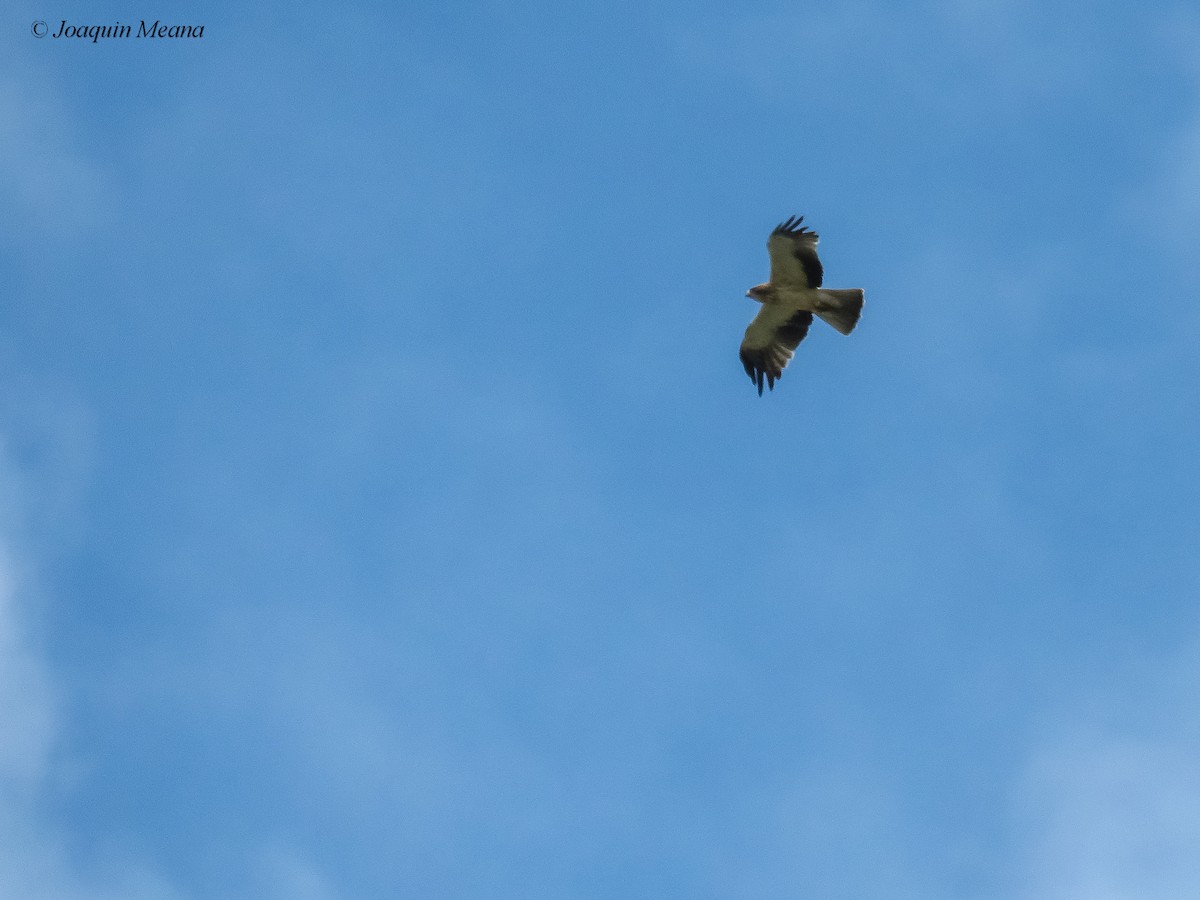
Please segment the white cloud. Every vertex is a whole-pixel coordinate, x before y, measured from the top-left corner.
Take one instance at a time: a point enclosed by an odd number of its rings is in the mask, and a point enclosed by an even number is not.
[[[786,105],[797,115],[812,115],[813,103],[828,109],[821,122],[825,127],[851,103],[871,97],[908,121],[925,116],[950,117],[957,126],[996,128],[1011,118],[1024,118],[1050,104],[1065,104],[1091,90],[1097,69],[1105,64],[1089,26],[1069,11],[1023,1],[1000,4],[966,0],[924,4],[914,8],[861,0],[857,2],[701,19],[686,29],[675,43],[676,57],[682,64],[736,78],[764,97]],[[870,104],[869,114],[879,116],[878,105]]]
[[[903,812],[885,775],[860,759],[800,767],[791,780],[773,786],[768,796],[757,798],[756,806],[767,813],[758,824],[761,850],[752,867],[738,866],[729,886],[729,895],[749,898],[818,896],[826,898],[885,897],[898,899],[934,896],[933,889],[921,879],[905,846]]]
[[[0,70],[0,197],[8,214],[2,233],[9,240],[29,239],[47,231],[68,236],[104,220],[103,211],[111,207],[113,201],[112,190],[100,168],[77,149],[69,126],[71,111],[55,94],[36,79],[13,71],[15,64],[10,58],[5,70]]]
[[[62,707],[49,666],[34,639],[30,621],[33,587],[32,565],[19,560],[18,522],[14,520],[29,490],[17,468],[10,462],[4,442],[0,439],[0,497],[5,515],[0,527],[0,735],[0,890],[0,896],[33,900],[166,900],[179,896],[166,882],[139,863],[101,853],[97,864],[84,867],[71,857],[66,831],[47,817],[44,810],[56,779],[59,759],[56,739]]]
[[[257,870],[260,883],[257,887],[256,896],[260,898],[278,898],[282,900],[332,900],[340,896],[322,873],[304,856],[287,847],[269,847],[260,853]]]
[[[30,648],[17,612],[17,574],[7,546],[0,543],[0,719],[5,737],[0,743],[0,790],[7,794],[19,788],[35,784],[43,777],[53,728],[53,699],[46,671]]]
[[[1184,286],[1195,282],[1194,234],[1200,222],[1200,63],[1196,61],[1195,46],[1200,37],[1200,19],[1194,14],[1173,10],[1162,16],[1149,31],[1148,45],[1156,60],[1163,78],[1176,81],[1174,96],[1182,100],[1172,124],[1146,142],[1149,163],[1124,196],[1121,208],[1124,216],[1130,223],[1134,240],[1142,233],[1148,248],[1166,247],[1172,254],[1172,265],[1182,270]],[[1123,249],[1129,253],[1129,238]],[[1193,307],[1188,296],[1187,309]]]
[[[1185,263],[1194,264],[1193,234],[1200,221],[1200,102],[1191,119],[1182,125],[1174,135],[1168,136],[1159,153],[1156,170],[1147,181],[1138,186],[1137,193],[1128,200],[1126,205],[1131,216],[1153,234],[1154,240],[1162,242],[1176,252]]]
[[[1018,854],[1024,874],[1019,896],[1037,900],[1116,900],[1192,898],[1200,894],[1200,746],[1200,667],[1195,644],[1185,647],[1179,657],[1149,668],[1147,675],[1122,670],[1114,678],[1122,687],[1095,690],[1062,714],[1062,722],[1034,750],[1017,786],[1017,816],[1021,831]]]
[[[3,360],[0,405],[5,427],[0,436],[0,879],[0,897],[35,900],[170,900],[180,895],[146,865],[104,845],[103,835],[78,835],[49,811],[63,780],[65,755],[59,739],[66,703],[40,643],[40,614],[45,597],[38,579],[39,561],[56,557],[55,543],[70,529],[71,509],[88,455],[85,421],[65,398],[13,368],[14,360]],[[101,221],[112,194],[98,166],[75,147],[69,110],[47,79],[20,70],[20,60],[9,56],[0,72],[0,201],[9,213],[0,229],[0,242],[39,242],[39,259],[46,256],[45,237],[70,239]]]

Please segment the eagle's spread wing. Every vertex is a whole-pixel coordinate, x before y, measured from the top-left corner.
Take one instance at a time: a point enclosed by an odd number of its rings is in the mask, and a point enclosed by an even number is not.
[[[774,382],[782,376],[782,372],[793,356],[793,352],[806,335],[813,319],[812,313],[778,304],[764,304],[747,329],[739,353],[746,372],[756,385],[761,396],[765,379],[769,388],[773,390]]]
[[[775,286],[804,289],[818,287],[822,284],[823,271],[816,249],[819,236],[802,225],[803,217],[793,216],[775,228],[769,238],[767,246],[770,258],[770,283]]]

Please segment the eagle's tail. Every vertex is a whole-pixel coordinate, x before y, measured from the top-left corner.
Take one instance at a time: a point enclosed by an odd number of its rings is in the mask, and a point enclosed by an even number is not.
[[[814,311],[819,317],[843,334],[849,334],[855,327],[859,320],[864,302],[864,292],[860,289],[820,289],[818,292],[820,296],[817,307]]]

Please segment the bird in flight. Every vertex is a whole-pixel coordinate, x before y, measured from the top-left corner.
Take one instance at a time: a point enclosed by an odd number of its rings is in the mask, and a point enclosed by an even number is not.
[[[762,396],[764,381],[771,390],[793,356],[793,352],[806,335],[815,314],[843,334],[849,334],[859,321],[864,301],[864,292],[860,289],[822,289],[823,268],[817,254],[818,235],[802,225],[803,217],[792,216],[772,230],[767,245],[770,261],[770,281],[750,288],[746,296],[761,303],[762,307],[747,329],[739,353],[745,370]]]

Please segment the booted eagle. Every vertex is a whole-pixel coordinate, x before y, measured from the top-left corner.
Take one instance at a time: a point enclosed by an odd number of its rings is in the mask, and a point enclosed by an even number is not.
[[[864,292],[860,289],[821,289],[823,270],[816,251],[819,235],[802,226],[803,218],[792,216],[776,227],[770,235],[767,246],[770,258],[770,280],[749,290],[746,296],[761,303],[762,307],[747,329],[739,353],[745,370],[762,396],[764,380],[771,391],[811,325],[814,313],[843,334],[849,334],[858,322],[864,302]]]

